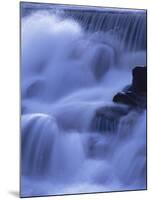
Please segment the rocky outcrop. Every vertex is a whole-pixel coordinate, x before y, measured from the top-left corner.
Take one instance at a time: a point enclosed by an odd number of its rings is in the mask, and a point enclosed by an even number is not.
[[[146,108],[147,100],[147,68],[145,67],[135,67],[132,72],[132,83],[124,88],[122,92],[117,93],[113,98],[113,102],[118,103],[115,105],[111,105],[99,108],[96,111],[93,118],[91,127],[93,131],[104,133],[113,133],[117,131],[119,123],[123,117],[128,115],[131,111],[136,111],[136,113],[142,112]]]

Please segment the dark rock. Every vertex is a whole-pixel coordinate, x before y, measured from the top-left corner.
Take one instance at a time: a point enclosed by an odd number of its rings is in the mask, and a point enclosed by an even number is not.
[[[124,93],[125,92],[121,92],[117,93],[113,98],[113,101],[117,103],[121,103],[126,104],[130,106],[133,106],[142,108],[146,108],[146,97],[144,96],[140,96],[132,92],[128,92]]]
[[[145,67],[135,67],[133,70],[132,74],[133,74],[132,86],[133,92],[135,92],[140,94],[144,93],[143,94],[147,92],[147,68]]]
[[[145,67],[135,67],[132,72],[133,77],[132,80],[132,84],[125,87],[122,92],[117,93],[113,98],[113,102],[125,104],[131,106],[145,109],[147,104],[147,68]]]

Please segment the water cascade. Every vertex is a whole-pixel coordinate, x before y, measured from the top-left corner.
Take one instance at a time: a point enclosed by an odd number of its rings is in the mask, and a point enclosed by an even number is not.
[[[94,11],[88,11],[69,9],[62,9],[62,12],[55,9],[41,9],[38,12],[30,8],[30,12],[22,15],[21,38],[22,45],[21,50],[21,87],[22,101],[21,110],[22,114],[21,119],[21,125],[22,129],[21,134],[21,174],[22,178],[21,187],[21,195],[25,197],[30,195],[34,196],[52,194],[82,193],[106,191],[128,190],[135,189],[146,189],[146,111],[129,111],[127,107],[123,105],[118,106],[112,102],[113,95],[131,82],[131,70],[136,65],[146,65],[146,16],[144,11],[118,11],[118,13],[110,9],[110,13],[104,10]],[[107,121],[102,114],[100,118],[95,117],[102,108],[105,115],[110,115]],[[123,116],[119,117],[119,107],[123,109]],[[111,113],[117,113],[115,117]],[[29,9],[25,8],[23,13]],[[111,106],[113,110],[110,112]]]

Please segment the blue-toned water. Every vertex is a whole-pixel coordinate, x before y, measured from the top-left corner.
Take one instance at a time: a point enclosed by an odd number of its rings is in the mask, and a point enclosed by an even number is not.
[[[59,10],[44,9],[36,11],[30,8],[30,12],[24,8],[21,23],[21,41],[22,45],[21,50],[21,92],[22,96],[21,137],[21,196],[31,196],[97,192],[139,189],[146,189],[146,111],[132,111],[127,115],[121,118],[116,131],[112,131],[109,121],[106,125],[110,127],[110,133],[106,133],[92,130],[91,127],[96,111],[103,107],[118,106],[112,102],[113,96],[124,87],[132,81],[131,70],[137,65],[146,65],[146,16],[144,11],[121,11],[115,14],[113,10],[109,12],[103,9],[95,12],[89,11],[85,13],[80,9],[77,13],[73,10]]]

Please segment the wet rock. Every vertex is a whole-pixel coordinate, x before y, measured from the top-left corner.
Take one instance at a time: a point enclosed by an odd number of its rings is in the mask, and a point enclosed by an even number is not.
[[[133,92],[136,92],[138,94],[146,94],[147,90],[147,68],[145,67],[135,67],[133,70],[132,75],[133,73],[132,88]]]
[[[92,123],[92,127],[91,125],[92,130],[97,131],[106,132],[115,132],[117,130],[120,118],[123,116],[127,115],[129,111],[129,108],[124,106],[105,106],[107,107],[102,107],[97,110],[93,118]]]
[[[129,85],[124,88],[122,92],[117,93],[113,98],[113,102],[118,103],[116,106],[108,106],[102,107],[96,110],[96,111],[93,118],[91,127],[93,131],[104,133],[114,133],[117,131],[121,118],[127,115],[130,111],[134,111],[134,107],[137,113],[142,112],[146,107],[147,100],[146,102],[147,97],[146,92],[147,94],[147,85],[146,81],[147,77],[146,78],[147,71],[146,67],[135,67],[132,72],[132,84]]]
[[[147,104],[147,68],[145,67],[135,67],[132,72],[132,84],[124,88],[122,92],[117,93],[113,98],[113,102],[124,104],[134,107],[138,108],[145,109]]]
[[[130,91],[126,92],[127,93],[123,92],[120,92],[116,94],[113,98],[113,101],[117,103],[120,103],[129,105],[134,107],[143,108],[145,109],[146,107],[146,96],[142,95],[138,95]]]

